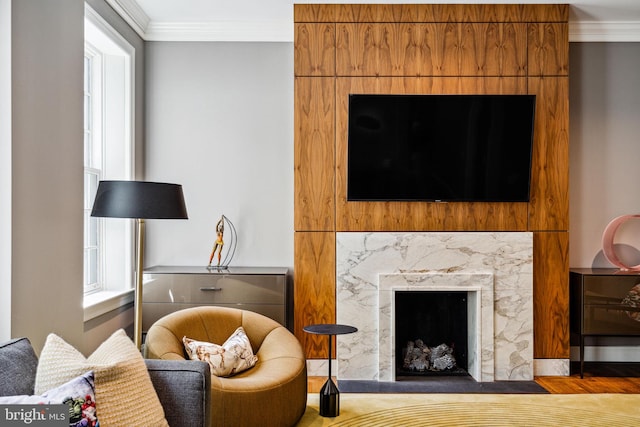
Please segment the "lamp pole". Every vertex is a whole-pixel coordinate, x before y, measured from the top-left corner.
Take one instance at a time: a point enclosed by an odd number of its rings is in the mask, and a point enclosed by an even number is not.
[[[140,351],[142,344],[142,308],[143,286],[143,268],[144,248],[145,226],[145,220],[140,218],[136,219],[137,233],[136,274],[135,290],[134,309],[134,343]]]

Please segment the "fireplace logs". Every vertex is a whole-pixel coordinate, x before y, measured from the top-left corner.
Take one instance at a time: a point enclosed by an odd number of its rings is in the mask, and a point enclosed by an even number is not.
[[[453,352],[453,348],[443,343],[435,347],[429,347],[420,339],[413,341],[408,341],[407,345],[403,350],[404,361],[403,366],[404,370],[416,372],[437,371],[448,371],[453,370],[456,366],[456,361]]]

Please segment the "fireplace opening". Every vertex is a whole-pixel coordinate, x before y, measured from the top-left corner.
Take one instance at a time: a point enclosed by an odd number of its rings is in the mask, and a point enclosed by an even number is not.
[[[466,291],[395,291],[395,340],[396,380],[403,377],[468,375],[468,296]]]

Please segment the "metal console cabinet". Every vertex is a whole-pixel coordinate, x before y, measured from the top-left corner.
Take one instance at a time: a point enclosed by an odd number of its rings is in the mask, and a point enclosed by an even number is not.
[[[640,336],[640,302],[634,294],[640,293],[640,273],[615,269],[597,269],[582,268],[578,269],[570,269],[570,326],[572,335],[579,336],[580,344],[580,374],[582,379],[584,371],[584,342],[586,336]]]
[[[155,266],[145,270],[143,275],[142,328],[145,333],[155,321],[169,313],[186,308],[207,305],[233,307],[257,312],[275,320],[288,328],[287,268],[275,267],[230,267],[226,269],[209,270],[205,267],[177,266]]]

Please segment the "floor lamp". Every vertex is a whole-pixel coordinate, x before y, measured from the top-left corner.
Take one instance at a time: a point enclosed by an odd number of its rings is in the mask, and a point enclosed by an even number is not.
[[[136,181],[100,181],[97,190],[91,217],[124,218],[136,219],[137,233],[136,272],[134,304],[134,341],[139,350],[142,344],[142,295],[145,219],[184,219],[188,218],[181,185],[176,184]]]

